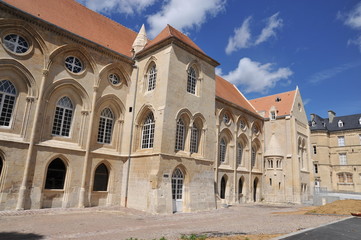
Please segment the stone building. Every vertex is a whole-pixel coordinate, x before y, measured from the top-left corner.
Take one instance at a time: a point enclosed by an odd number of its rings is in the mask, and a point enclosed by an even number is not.
[[[269,197],[273,201],[287,201],[300,202],[298,197],[290,196],[277,198],[264,192],[264,167],[263,162],[266,137],[265,120],[235,86],[215,74],[215,67],[220,64],[210,57],[185,35],[168,25],[152,40],[147,38],[144,26],[137,33],[71,0],[3,0],[0,6],[0,210],[60,207],[77,207],[119,205],[156,213],[186,212],[213,209],[220,203],[257,202]],[[292,140],[301,139],[302,152],[307,150],[307,140],[299,137],[304,131],[295,120],[288,121],[300,134],[289,133]],[[286,187],[300,190],[299,183],[303,183],[303,174],[295,174],[296,184]],[[296,169],[299,165],[291,165],[283,172]],[[295,156],[276,156],[286,160]],[[298,93],[296,102],[303,104]]]
[[[328,113],[328,118],[323,118],[315,114],[311,114],[310,128],[311,130],[311,148],[314,171],[314,183],[316,191],[323,190],[334,192],[361,192],[361,114],[348,115],[344,116],[336,116],[336,113],[330,110]]]
[[[311,200],[313,186],[311,186],[312,170],[309,145],[310,143],[310,134],[307,117],[302,99],[297,86],[296,90],[277,94],[256,99],[250,101],[251,103],[265,119],[264,126],[264,139],[265,144],[264,161],[264,173],[263,196],[266,201],[273,202],[284,202],[305,203]]]

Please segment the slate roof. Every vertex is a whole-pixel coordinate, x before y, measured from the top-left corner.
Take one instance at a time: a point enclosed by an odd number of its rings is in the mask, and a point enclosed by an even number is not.
[[[269,112],[272,106],[274,106],[277,112],[276,116],[281,116],[290,115],[292,110],[292,108],[294,101],[295,95],[297,90],[292,90],[294,91],[290,91],[282,93],[272,95],[250,100],[250,103],[256,108],[258,112],[264,111],[265,113],[264,118],[269,118]],[[276,99],[280,99],[277,102]]]
[[[361,118],[361,114],[348,115],[344,116],[336,116],[334,117],[332,122],[330,124],[329,119],[330,118],[323,118],[315,114],[310,115],[315,117],[310,121],[309,122],[310,130],[313,131],[324,131],[333,132],[340,131],[357,129],[361,129],[361,123],[360,125]],[[339,127],[337,123],[341,120],[343,123],[343,127]],[[312,122],[314,122],[313,126],[312,127]]]
[[[258,117],[259,115],[255,109],[250,103],[237,88],[236,86],[219,76],[216,76],[216,96],[234,104],[251,112],[256,114]]]

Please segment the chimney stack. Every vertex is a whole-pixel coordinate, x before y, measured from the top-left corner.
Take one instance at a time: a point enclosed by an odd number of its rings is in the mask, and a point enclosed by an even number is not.
[[[328,112],[329,123],[332,123],[334,118],[336,115],[336,113],[334,111],[330,110]]]

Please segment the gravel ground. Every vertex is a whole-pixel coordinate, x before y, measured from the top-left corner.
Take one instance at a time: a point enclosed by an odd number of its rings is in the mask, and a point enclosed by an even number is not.
[[[219,236],[253,234],[284,234],[310,227],[314,227],[341,219],[346,217],[294,214],[283,214],[287,212],[297,212],[304,206],[284,205],[271,205],[245,204],[205,212],[193,213],[179,213],[171,215],[152,215],[139,211],[117,207],[107,208],[63,209],[50,209],[19,211],[0,211],[0,240],[11,239],[16,240],[35,239],[97,239],[112,240],[132,238],[151,239],[164,237],[170,240],[177,239],[183,234],[200,234],[210,236]]]

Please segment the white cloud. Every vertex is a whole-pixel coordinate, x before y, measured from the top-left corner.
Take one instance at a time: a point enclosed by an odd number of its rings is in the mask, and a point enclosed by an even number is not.
[[[303,100],[303,102],[304,106],[305,106],[311,102],[311,99],[309,98],[307,98]]]
[[[355,8],[349,12],[345,14],[340,12],[337,14],[337,18],[342,20],[344,23],[346,25],[354,29],[359,31],[358,36],[356,39],[352,39],[348,40],[348,44],[353,44],[359,46],[360,52],[361,50],[361,32],[360,34],[361,26],[361,2],[357,4],[356,4]]]
[[[247,48],[250,44],[251,33],[249,28],[249,24],[252,17],[248,17],[248,18],[244,20],[241,27],[234,30],[234,36],[230,37],[226,48],[226,53],[229,54],[242,48]]]
[[[351,62],[353,63],[348,63],[332,68],[323,70],[318,72],[314,74],[310,77],[309,82],[315,84],[320,82],[324,80],[332,78],[338,74],[353,68],[357,67],[361,65],[361,62]]]
[[[275,38],[276,34],[276,30],[282,27],[283,23],[283,20],[280,18],[278,18],[279,12],[276,13],[269,18],[268,18],[266,27],[262,29],[262,31],[255,43],[255,45],[257,45],[267,40],[271,37],[274,36]]]
[[[288,68],[284,68],[274,69],[272,63],[261,64],[261,63],[253,61],[248,58],[241,58],[237,68],[226,75],[222,76],[224,78],[236,85],[242,85],[245,89],[245,93],[254,92],[258,92],[265,93],[271,88],[275,87],[277,82],[283,79],[287,79],[294,73]]]
[[[344,23],[352,28],[357,29],[361,29],[361,3],[358,3],[352,11],[347,14],[345,19]],[[340,14],[339,16],[342,18],[342,17]]]
[[[252,35],[250,28],[250,22],[253,17],[249,17],[244,20],[240,28],[236,28],[234,31],[234,35],[229,38],[227,46],[225,50],[227,54],[231,54],[231,53],[240,49],[258,45],[266,41],[272,37],[276,37],[276,30],[281,28],[283,24],[283,20],[279,16],[279,12],[267,18],[266,26],[262,30],[258,37],[253,40]]]
[[[177,0],[170,0],[166,1],[161,10],[157,13],[153,15],[148,16],[147,21],[150,27],[148,33],[150,37],[154,37],[168,24],[169,24],[181,31],[185,31],[196,27],[200,27],[206,20],[209,16],[213,17],[223,10],[224,10],[226,0],[195,0],[191,1]]]
[[[117,13],[121,13],[131,15],[136,13],[140,13],[146,9],[148,7],[152,5],[157,1],[155,0],[77,0],[78,2],[95,11],[104,13],[108,14]]]

